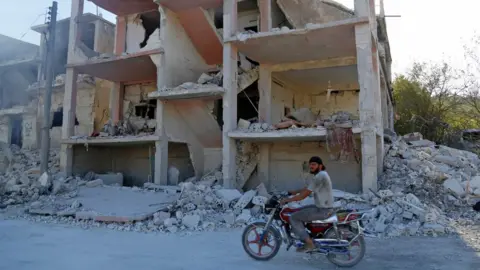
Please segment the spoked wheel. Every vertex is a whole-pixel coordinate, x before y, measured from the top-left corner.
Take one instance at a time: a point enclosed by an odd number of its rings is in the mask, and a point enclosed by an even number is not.
[[[359,263],[363,258],[365,254],[366,248],[366,244],[363,235],[361,235],[348,247],[348,251],[344,254],[331,253],[327,255],[327,259],[334,264],[340,267],[352,267]],[[350,241],[355,237],[357,233],[352,231],[349,227],[339,227],[338,232],[340,235],[340,239]],[[334,230],[332,228],[325,236],[326,239],[335,239],[336,237]]]
[[[266,261],[271,259],[276,256],[280,248],[281,244],[281,237],[277,231],[271,227],[269,228],[264,237],[263,242],[261,238],[265,228],[266,223],[262,222],[258,222],[249,225],[245,228],[242,237],[242,241],[243,247],[246,253],[251,257],[256,260],[261,260]]]

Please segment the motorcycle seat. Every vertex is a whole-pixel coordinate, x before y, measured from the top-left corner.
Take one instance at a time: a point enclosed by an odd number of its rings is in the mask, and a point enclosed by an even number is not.
[[[321,220],[312,221],[312,223],[336,223],[338,222],[338,218],[336,213],[333,214],[329,217],[327,219]]]

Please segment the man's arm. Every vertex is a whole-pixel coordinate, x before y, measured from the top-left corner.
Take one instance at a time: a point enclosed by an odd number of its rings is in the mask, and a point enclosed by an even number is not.
[[[299,201],[300,201],[308,197],[312,192],[313,191],[308,188],[305,188],[299,191],[297,195],[293,196],[293,197],[282,200],[282,203],[285,204],[290,202]]]

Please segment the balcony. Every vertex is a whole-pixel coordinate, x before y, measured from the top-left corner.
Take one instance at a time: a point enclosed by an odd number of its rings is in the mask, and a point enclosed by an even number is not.
[[[115,82],[134,82],[155,81],[157,77],[157,69],[151,58],[154,55],[163,53],[163,49],[155,49],[153,50],[140,52],[126,55],[114,56],[106,58],[95,58],[79,63],[68,64],[67,67],[74,67],[79,73],[91,75],[91,76]]]
[[[368,17],[362,17],[320,24],[309,24],[306,29],[283,30],[248,34],[242,33],[224,41],[234,44],[239,51],[251,59],[260,63],[269,65],[304,62],[315,60],[323,60],[331,58],[335,58],[356,56],[355,31],[355,25],[368,23]]]

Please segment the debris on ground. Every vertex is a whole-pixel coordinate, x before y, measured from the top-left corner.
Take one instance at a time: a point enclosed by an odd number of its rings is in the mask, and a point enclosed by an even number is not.
[[[480,172],[479,168],[480,160],[476,154],[439,145],[422,138],[421,134],[409,134],[394,141],[389,147],[389,151],[385,154],[384,165],[384,173],[379,181],[379,191],[356,196],[354,202],[351,198],[344,198],[339,201],[344,207],[363,208],[374,207],[374,210],[365,222],[366,229],[371,232],[387,236],[414,235],[438,235],[452,233],[457,231],[456,226],[474,225],[480,223],[480,215],[472,209],[472,201],[480,192]]]
[[[123,176],[118,174],[100,174],[90,172],[83,176],[63,177],[59,170],[59,158],[57,153],[51,152],[49,173],[40,174],[38,152],[20,150],[12,145],[11,152],[2,151],[6,164],[4,173],[0,172],[0,205],[7,210],[17,207],[26,208],[26,213],[18,213],[14,216],[45,222],[64,223],[77,225],[87,228],[94,226],[104,226],[113,230],[148,232],[165,232],[169,233],[211,230],[224,227],[242,227],[254,218],[265,218],[261,211],[263,206],[270,196],[263,184],[252,190],[228,189],[222,187],[223,175],[219,169],[208,172],[202,177],[193,177],[175,186],[162,186],[147,182],[143,187],[122,187]],[[360,195],[334,190],[335,208],[362,209],[374,209],[363,222],[367,231],[377,235],[391,237],[405,235],[438,235],[462,232],[466,227],[479,225],[480,214],[472,209],[472,200],[480,191],[480,159],[476,154],[438,145],[422,138],[421,133],[400,137],[390,136],[384,163],[384,173],[379,181],[379,190]],[[143,194],[157,194],[161,198],[169,198],[149,206],[150,212],[141,214],[131,219],[95,219],[95,214],[79,195],[86,190],[118,189]],[[255,145],[243,144],[237,146],[242,153],[256,153]],[[245,179],[250,172],[246,165],[238,181]],[[306,198],[298,206],[313,203],[312,198]],[[256,164],[253,159],[242,160],[246,164]]]

